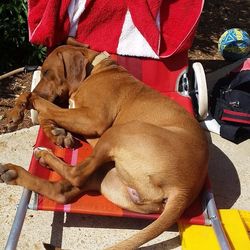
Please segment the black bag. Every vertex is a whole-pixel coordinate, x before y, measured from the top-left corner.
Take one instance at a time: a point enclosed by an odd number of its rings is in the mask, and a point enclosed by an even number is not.
[[[212,115],[217,121],[221,125],[220,134],[223,138],[227,139],[236,143],[238,143],[250,138],[250,58],[247,58],[238,68],[232,71],[226,76],[217,81],[214,88],[212,92],[211,101],[211,109],[210,111]]]

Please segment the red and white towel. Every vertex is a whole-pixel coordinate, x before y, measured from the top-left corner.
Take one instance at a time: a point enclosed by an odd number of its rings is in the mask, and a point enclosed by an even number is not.
[[[98,51],[106,50],[110,53],[116,53],[122,55],[138,56],[154,58],[167,57],[178,51],[189,48],[191,45],[193,32],[197,24],[203,5],[204,0],[28,0],[28,18],[30,41],[31,43],[44,45],[48,47],[53,47],[64,42],[68,36],[73,36],[79,41],[90,45],[91,48]]]

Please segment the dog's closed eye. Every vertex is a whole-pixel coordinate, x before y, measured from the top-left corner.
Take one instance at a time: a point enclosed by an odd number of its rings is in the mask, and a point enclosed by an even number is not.
[[[49,72],[49,70],[44,70],[42,73],[43,76],[47,76]]]

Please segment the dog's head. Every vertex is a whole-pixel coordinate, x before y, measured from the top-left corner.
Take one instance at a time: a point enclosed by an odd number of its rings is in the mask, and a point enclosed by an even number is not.
[[[67,108],[70,95],[76,90],[91,70],[92,65],[91,63],[98,53],[92,50],[88,49],[85,45],[75,41],[73,38],[66,42],[71,45],[62,45],[51,52],[43,63],[41,71],[41,79],[36,87],[34,88],[33,93],[59,105]],[[32,108],[31,104],[29,100],[30,96],[30,91],[21,95],[17,100],[14,108],[5,115],[6,130],[11,131],[15,130],[20,122],[21,123],[23,119],[25,110]]]
[[[72,93],[78,88],[80,83],[84,80],[88,73],[90,65],[91,60],[96,56],[97,52],[90,50],[85,47],[80,47],[69,45],[64,45],[57,48],[47,57],[42,66],[41,71],[41,80],[33,91],[33,92],[46,99],[52,102],[56,102],[56,100],[60,100],[60,103],[67,101]]]

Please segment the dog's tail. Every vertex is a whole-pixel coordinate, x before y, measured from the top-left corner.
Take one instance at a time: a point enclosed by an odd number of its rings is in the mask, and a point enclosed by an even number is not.
[[[177,191],[179,192],[172,193],[168,199],[164,209],[162,213],[157,220],[156,220],[139,232],[131,237],[125,240],[120,242],[112,247],[107,249],[108,250],[116,249],[129,250],[136,249],[140,246],[158,236],[175,223],[181,216],[189,204],[190,204],[189,195],[184,195],[183,192]]]

